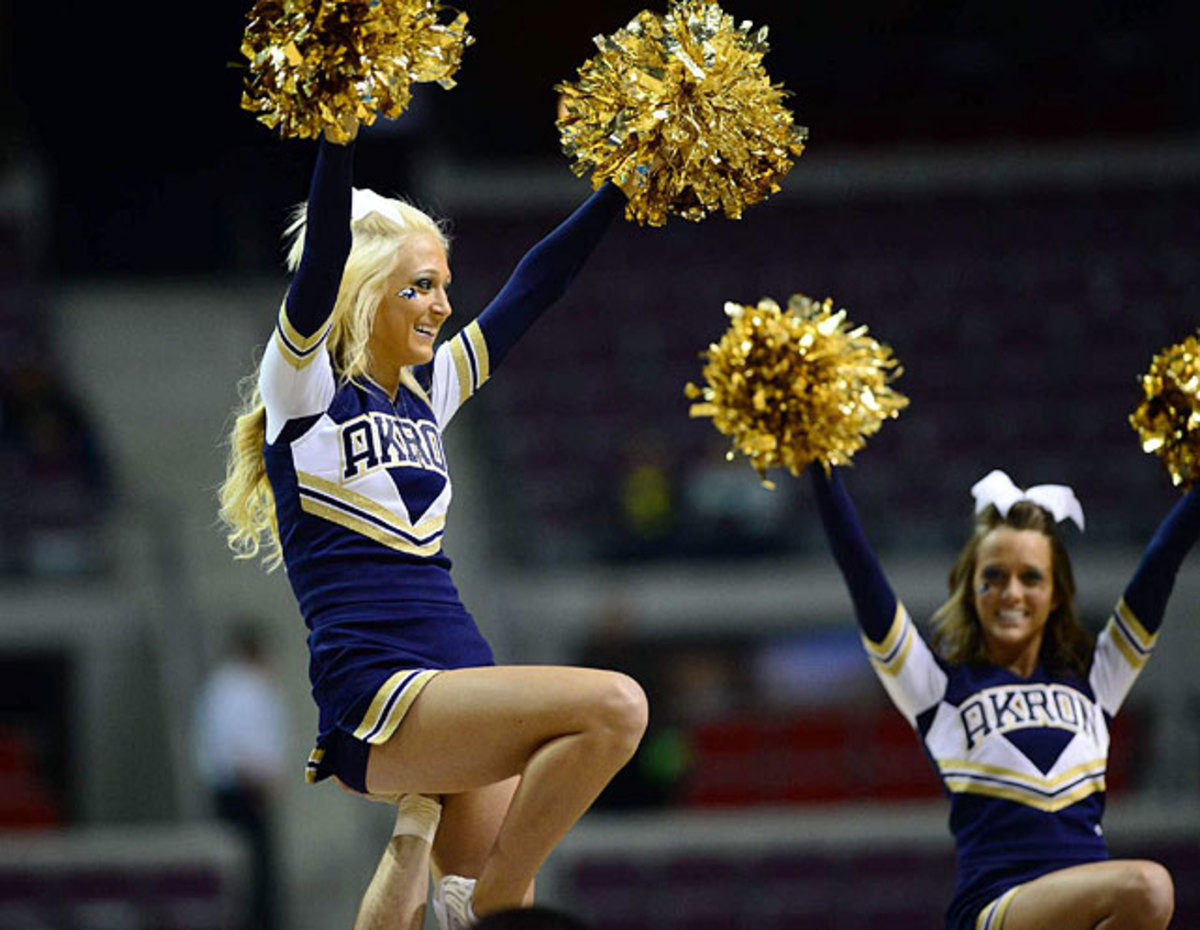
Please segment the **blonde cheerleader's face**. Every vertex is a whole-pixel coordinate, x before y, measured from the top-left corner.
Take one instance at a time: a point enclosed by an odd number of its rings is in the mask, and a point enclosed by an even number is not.
[[[375,316],[369,346],[374,378],[381,383],[391,382],[402,367],[427,363],[432,359],[438,331],[453,312],[448,294],[451,277],[445,250],[434,235],[416,234],[401,248],[398,260]]]
[[[994,663],[1026,676],[1032,672],[1037,661],[1047,621],[1056,604],[1053,577],[1053,557],[1050,539],[1040,531],[1000,525],[990,531],[979,544],[974,575],[974,603],[989,656]]]

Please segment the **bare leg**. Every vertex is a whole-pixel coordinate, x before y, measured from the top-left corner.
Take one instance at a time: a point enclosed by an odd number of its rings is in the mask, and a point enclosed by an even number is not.
[[[477,878],[488,858],[519,783],[519,779],[513,778],[477,790],[443,797],[443,814],[433,850],[433,870],[436,877],[448,874]],[[532,886],[523,899],[523,905],[533,904]]]
[[[1044,930],[1050,926],[1058,930],[1165,930],[1174,911],[1174,891],[1170,874],[1159,864],[1146,860],[1113,860],[1064,869],[1045,875],[1023,886],[1014,896],[1004,917],[1002,930]]]
[[[361,902],[353,930],[422,930],[428,891],[431,845],[438,824],[439,804],[435,798],[406,796],[396,799],[398,808],[395,832],[387,846]]]
[[[368,789],[378,793],[411,792],[458,794],[522,776],[480,870],[472,902],[477,915],[522,905],[543,861],[635,751],[648,719],[645,697],[638,684],[624,675],[592,669],[524,666],[455,669],[438,675],[426,686],[394,736],[383,745],[372,747],[367,774]]]

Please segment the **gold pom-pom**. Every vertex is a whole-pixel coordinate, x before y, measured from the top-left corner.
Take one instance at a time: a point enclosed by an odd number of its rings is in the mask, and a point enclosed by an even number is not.
[[[594,188],[611,179],[629,198],[625,216],[642,224],[662,226],[671,213],[696,222],[717,211],[738,219],[746,206],[762,201],[779,189],[779,184],[803,150],[808,130],[794,125],[792,114],[780,103],[788,92],[771,82],[761,63],[768,48],[766,26],[754,31],[749,21],[738,25],[714,3],[703,0],[673,0],[665,17],[644,10],[616,34],[594,38],[600,53],[580,66],[578,82],[557,85],[561,100],[558,123],[563,151],[573,160],[572,169],[580,177],[590,172]]]
[[[329,129],[335,141],[346,141],[354,124],[370,125],[380,115],[394,119],[410,105],[412,82],[435,82],[451,88],[465,47],[473,41],[466,31],[467,15],[459,12],[447,25],[437,20],[442,7],[432,0],[257,0],[249,13],[241,51],[250,63],[241,107],[257,114],[259,120],[285,137],[316,138]]]
[[[1166,467],[1174,485],[1188,490],[1200,476],[1200,342],[1194,334],[1176,345],[1167,348],[1153,358],[1149,370],[1141,379],[1144,398],[1128,420],[1140,436],[1143,451],[1158,455]]]
[[[690,406],[692,417],[711,417],[717,430],[732,438],[731,459],[736,451],[746,455],[766,485],[766,469],[782,465],[796,476],[814,460],[826,466],[845,465],[883,423],[908,405],[908,399],[889,386],[903,372],[890,349],[868,336],[866,326],[850,327],[844,309],[834,312],[830,298],[818,303],[802,295],[793,295],[785,311],[773,300],[763,299],[754,307],[727,302],[725,311],[732,321],[722,338],[703,353],[705,387],[686,384],[686,396],[701,401]]]

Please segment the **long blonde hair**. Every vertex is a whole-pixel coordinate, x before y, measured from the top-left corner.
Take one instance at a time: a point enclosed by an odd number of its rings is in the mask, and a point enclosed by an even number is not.
[[[353,382],[366,373],[369,365],[369,343],[375,316],[403,247],[414,234],[432,234],[448,253],[449,241],[444,225],[405,201],[381,197],[372,192],[355,190],[351,249],[344,266],[326,344],[337,383]],[[258,387],[258,367],[240,382],[240,400],[227,441],[226,475],[219,491],[219,517],[228,530],[226,540],[237,558],[251,559],[261,555],[268,571],[280,566],[283,557],[276,518],[274,495],[267,476],[263,454],[266,436],[266,411]],[[294,209],[284,235],[288,245],[286,265],[294,273],[303,255],[307,208],[303,203]]]

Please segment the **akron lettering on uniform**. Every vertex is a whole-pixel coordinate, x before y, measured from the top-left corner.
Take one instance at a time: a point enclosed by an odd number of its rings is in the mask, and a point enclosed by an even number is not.
[[[343,464],[342,480],[350,480],[380,468],[401,467],[423,468],[447,475],[445,454],[441,436],[435,424],[430,421],[415,421],[380,412],[371,412],[346,422],[340,429]]]
[[[988,736],[1026,727],[1047,726],[1095,735],[1095,707],[1082,693],[1067,686],[1055,684],[1032,684],[987,689],[975,695],[958,710],[969,749]]]

